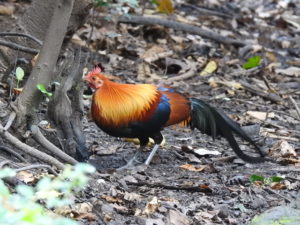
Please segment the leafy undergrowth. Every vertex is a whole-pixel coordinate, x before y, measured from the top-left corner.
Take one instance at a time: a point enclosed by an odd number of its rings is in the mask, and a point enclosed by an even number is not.
[[[0,171],[0,197],[0,224],[13,225],[19,224],[20,225],[25,225],[29,224],[34,225],[58,225],[62,224],[67,225],[74,225],[79,224],[75,221],[55,214],[50,210],[59,211],[63,207],[74,203],[74,196],[87,185],[88,179],[87,174],[95,173],[95,168],[88,164],[78,164],[73,167],[69,166],[56,177],[52,177],[46,176],[40,179],[34,186],[22,185],[21,184],[15,187],[15,192],[11,192],[2,179],[16,176],[16,172],[12,169],[6,168]]]

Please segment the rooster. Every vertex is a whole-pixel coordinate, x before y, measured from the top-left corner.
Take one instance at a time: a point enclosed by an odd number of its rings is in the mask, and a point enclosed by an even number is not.
[[[266,161],[264,155],[256,144],[241,128],[239,124],[230,119],[227,115],[199,99],[186,97],[167,86],[148,84],[123,84],[112,82],[102,73],[100,67],[96,67],[83,78],[95,92],[92,97],[91,114],[93,119],[100,129],[112,136],[139,139],[140,145],[133,158],[129,160],[125,167],[133,166],[139,154],[145,147],[148,143],[150,138],[154,139],[155,144],[144,164],[149,165],[154,155],[158,149],[163,139],[161,131],[164,127],[181,123],[187,125],[192,129],[196,128],[214,139],[218,136],[224,137],[232,148],[238,157],[247,162],[254,163],[258,163]],[[234,137],[233,133],[252,144],[255,148],[260,153],[261,157],[249,156],[242,152]]]

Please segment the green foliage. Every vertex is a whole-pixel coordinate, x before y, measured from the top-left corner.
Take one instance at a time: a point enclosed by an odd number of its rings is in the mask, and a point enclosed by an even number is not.
[[[108,1],[106,0],[95,0],[95,6],[98,7],[108,7],[109,5]]]
[[[242,67],[245,69],[250,69],[256,67],[260,64],[261,58],[260,56],[254,56],[249,58],[248,58],[246,62],[244,63]]]
[[[121,3],[126,4],[131,7],[133,8],[137,8],[138,6],[138,1],[136,0],[118,0],[120,4]]]
[[[151,3],[155,5],[159,5],[159,2],[156,0],[150,0]]]
[[[17,88],[19,88],[19,83],[22,79],[23,81],[24,74],[25,74],[23,69],[21,67],[17,67],[16,69],[16,73],[14,74],[16,74],[17,84]]]
[[[117,11],[122,13],[124,10],[123,11],[123,6],[126,5],[132,8],[137,8],[138,6],[138,1],[136,0],[117,0],[116,2],[111,0],[95,0],[95,6],[98,7],[109,7],[117,10]]]
[[[35,187],[32,187],[24,185],[17,185],[15,193],[11,193],[7,186],[4,183],[2,179],[0,179],[0,224],[11,225],[69,225],[77,225],[78,223],[70,219],[59,216],[49,212],[45,207],[36,201],[44,202],[47,208],[55,208],[72,203],[73,195],[85,187],[88,181],[86,174],[95,172],[95,168],[88,164],[77,164],[75,167],[67,166],[65,170],[55,178],[51,179],[49,177],[45,177],[40,180]],[[5,169],[0,171],[0,178],[16,175],[14,171],[10,169]]]
[[[45,84],[37,84],[36,86],[38,90],[42,92],[42,93],[48,95],[46,96],[51,97],[53,94],[52,93],[47,91],[44,85]]]
[[[249,178],[249,179],[251,183],[258,182],[256,181],[262,182],[263,185],[267,185],[273,182],[279,182],[283,180],[283,178],[282,177],[274,176],[268,177],[266,178],[262,176],[256,175],[251,175]]]
[[[23,69],[21,67],[17,67],[16,70],[16,77],[18,81],[22,80],[24,76],[24,74],[25,74]]]

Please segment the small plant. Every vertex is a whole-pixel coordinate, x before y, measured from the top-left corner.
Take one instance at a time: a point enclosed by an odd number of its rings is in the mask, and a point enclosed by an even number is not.
[[[110,7],[110,8],[115,10],[120,13],[127,14],[130,7],[131,8],[138,8],[138,1],[136,0],[119,0],[115,1],[107,0],[95,0],[95,6],[98,7]],[[125,6],[127,7],[124,7]]]
[[[106,0],[95,0],[95,6],[98,7],[108,7],[109,5],[108,1]]]
[[[19,82],[23,80],[24,76],[24,74],[25,74],[23,69],[21,67],[17,67],[16,69],[16,73],[14,74],[16,74],[17,84],[17,89],[19,89]]]
[[[268,185],[272,183],[273,182],[279,182],[283,180],[283,178],[282,177],[274,176],[268,177],[266,178],[262,176],[256,175],[254,174],[249,177],[250,182],[253,183],[259,183],[263,185]]]
[[[10,191],[3,181],[2,178],[10,176],[15,176],[15,171],[7,168],[0,171],[0,224],[11,225],[19,224],[20,225],[62,225],[60,224],[69,225],[77,225],[77,222],[57,215],[48,210],[49,208],[53,209],[73,203],[73,195],[85,187],[88,181],[88,178],[86,174],[93,173],[96,169],[88,164],[78,164],[73,167],[69,166],[58,176],[52,179],[48,177],[45,177],[40,180],[35,187],[23,185],[17,185],[15,194],[10,192]],[[46,208],[41,204],[36,201],[44,202]]]
[[[44,85],[45,84],[37,84],[36,86],[38,90],[49,97],[51,97],[53,94],[52,93],[47,91]]]
[[[255,56],[248,58],[246,62],[244,63],[242,67],[245,69],[250,69],[256,67],[260,64],[261,60],[261,57],[259,56]]]

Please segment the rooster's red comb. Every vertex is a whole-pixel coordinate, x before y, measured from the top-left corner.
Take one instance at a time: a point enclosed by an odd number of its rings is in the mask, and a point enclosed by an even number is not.
[[[101,68],[99,66],[95,66],[94,69],[89,73],[97,74],[102,72]]]
[[[90,77],[96,74],[100,74],[102,70],[101,69],[100,67],[96,66],[95,65],[94,69],[93,69],[86,74],[85,77]]]

